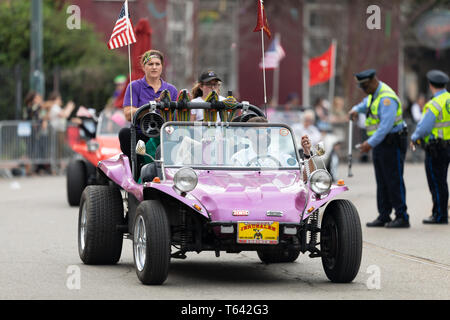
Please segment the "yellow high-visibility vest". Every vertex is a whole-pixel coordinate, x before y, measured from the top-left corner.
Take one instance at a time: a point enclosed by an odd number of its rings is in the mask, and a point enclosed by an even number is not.
[[[379,107],[380,102],[382,98],[391,98],[397,102],[397,112],[394,124],[394,127],[399,124],[403,122],[402,109],[400,100],[393,90],[389,86],[384,83],[381,83],[381,87],[377,97],[374,101],[372,101],[373,97],[372,94],[368,96],[367,104],[367,108],[370,108],[365,122],[366,130],[368,136],[372,136],[378,128],[380,121],[378,113]]]
[[[450,93],[446,91],[446,92],[439,95],[440,96],[435,97],[426,103],[423,110],[422,118],[429,109],[435,116],[436,120],[430,135],[424,137],[425,144],[426,142],[427,144],[432,134],[436,140],[437,139],[450,140]]]

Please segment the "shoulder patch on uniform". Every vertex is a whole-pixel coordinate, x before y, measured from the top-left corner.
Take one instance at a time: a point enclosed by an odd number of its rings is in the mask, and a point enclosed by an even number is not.
[[[386,98],[383,100],[383,105],[385,106],[389,106],[391,104],[390,99]]]

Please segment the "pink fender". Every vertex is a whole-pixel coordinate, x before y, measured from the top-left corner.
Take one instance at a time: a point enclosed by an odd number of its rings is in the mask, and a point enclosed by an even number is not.
[[[138,183],[134,180],[131,172],[129,160],[127,156],[123,154],[121,154],[112,158],[101,161],[98,164],[98,168],[104,172],[107,177],[128,192],[133,194],[139,202],[144,200],[144,188],[152,188],[160,191],[187,205],[208,219],[210,219],[209,215],[205,207],[193,195],[189,193],[184,197],[178,194],[173,188],[173,181],[168,181],[159,183],[147,182],[143,185]],[[194,207],[196,204],[200,210]]]
[[[128,192],[133,194],[137,200],[142,201],[143,199],[143,185],[136,183],[132,176],[131,169],[128,157],[124,154],[120,154],[116,156],[109,159],[103,160],[98,163],[98,168],[103,171],[105,175]]]
[[[312,213],[318,209],[323,205],[328,202],[339,194],[343,192],[348,191],[348,187],[346,186],[342,186],[332,185],[329,193],[321,198],[320,196],[316,198],[316,194],[310,190],[308,200],[307,206],[306,206],[303,218],[303,220],[307,219]],[[311,209],[310,213],[308,210]]]
[[[209,214],[207,210],[200,201],[197,200],[191,193],[187,193],[186,196],[182,196],[174,190],[173,185],[173,181],[168,180],[167,182],[155,183],[151,182],[147,182],[143,185],[145,189],[150,188],[160,191],[167,195],[168,195],[181,202],[195,211],[202,215],[209,220],[210,218]],[[197,208],[193,206],[196,204]]]

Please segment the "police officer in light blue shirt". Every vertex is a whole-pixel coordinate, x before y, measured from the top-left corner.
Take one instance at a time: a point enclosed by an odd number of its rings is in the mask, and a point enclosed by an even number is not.
[[[414,145],[419,143],[425,150],[425,167],[427,180],[433,203],[432,212],[431,216],[422,221],[426,224],[448,224],[448,202],[449,194],[447,180],[448,169],[450,162],[450,93],[446,90],[446,86],[449,81],[448,75],[439,70],[432,70],[427,73],[430,91],[433,95],[432,99],[425,104],[421,120],[418,124],[415,131],[411,137],[411,149],[416,150]]]
[[[377,205],[379,216],[372,222],[366,223],[367,227],[409,228],[409,216],[407,212],[405,187],[403,177],[403,170],[407,144],[407,137],[406,124],[403,120],[400,100],[393,90],[386,84],[377,79],[375,70],[369,69],[354,75],[360,88],[368,95],[362,102],[354,106],[349,113],[354,120],[358,113],[366,113],[366,131],[369,138],[361,144],[360,151],[364,153],[372,150],[377,186]],[[390,214],[395,209],[396,220],[391,221]]]

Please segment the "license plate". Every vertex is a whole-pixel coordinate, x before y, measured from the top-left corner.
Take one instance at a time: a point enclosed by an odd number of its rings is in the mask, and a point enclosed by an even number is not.
[[[279,222],[268,221],[262,222],[257,222],[252,221],[248,222],[238,222],[237,242],[245,244],[278,244],[279,238]]]

